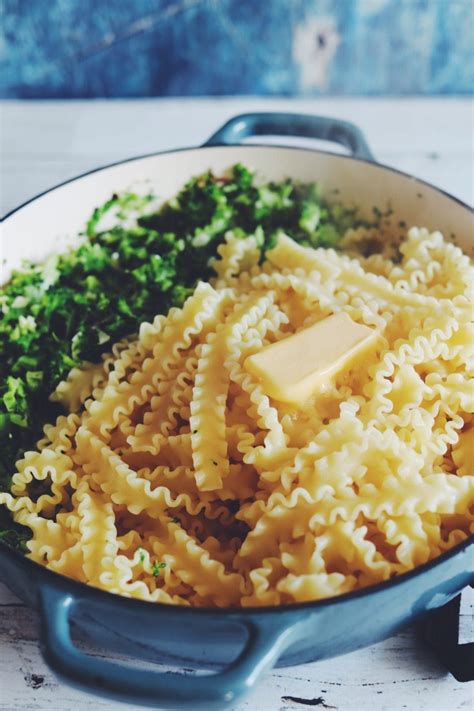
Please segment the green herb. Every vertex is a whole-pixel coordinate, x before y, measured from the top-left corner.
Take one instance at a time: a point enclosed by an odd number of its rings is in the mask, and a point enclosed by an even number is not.
[[[166,563],[154,561],[152,565],[152,573],[154,577],[156,577],[160,575],[160,570],[161,570],[166,567]]]
[[[14,548],[24,553],[27,553],[27,542],[30,536],[29,529],[25,529],[14,524],[11,524],[8,529],[0,531],[0,540]],[[2,520],[0,515],[0,525]]]
[[[242,165],[235,165],[227,176],[217,177],[210,172],[192,179],[175,198],[150,215],[152,196],[139,196],[133,193],[116,195],[93,211],[80,247],[52,257],[40,266],[28,264],[13,274],[9,283],[0,290],[0,359],[2,366],[0,381],[0,491],[9,489],[16,461],[41,438],[43,425],[55,419],[62,410],[48,398],[72,367],[80,367],[84,361],[96,362],[116,341],[136,333],[141,322],[152,320],[157,313],[166,313],[171,306],[180,306],[192,292],[198,280],[208,280],[213,273],[209,263],[229,228],[242,239],[254,234],[262,253],[275,244],[279,232],[283,231],[304,245],[335,247],[347,228],[367,224],[358,218],[355,211],[324,201],[318,184],[301,184],[287,180],[258,184],[252,172]],[[0,507],[0,530],[3,538],[17,548],[29,531],[13,525],[5,507]]]
[[[140,548],[138,549],[139,553],[139,559],[142,564],[145,560],[145,553],[144,549]]]

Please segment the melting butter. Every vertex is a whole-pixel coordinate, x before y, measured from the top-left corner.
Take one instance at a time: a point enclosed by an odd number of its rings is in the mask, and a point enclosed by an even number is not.
[[[341,312],[324,319],[278,342],[269,345],[245,359],[244,368],[259,380],[265,393],[276,400],[296,405],[302,404],[317,392],[323,392],[325,388],[335,376],[350,368],[371,348],[375,346],[379,338],[378,331],[353,321],[347,313]]]

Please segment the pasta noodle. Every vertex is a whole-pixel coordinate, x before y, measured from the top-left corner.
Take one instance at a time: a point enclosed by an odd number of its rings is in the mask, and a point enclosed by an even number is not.
[[[13,477],[11,491],[0,496],[17,521],[33,531],[27,552],[31,559],[65,575],[112,592],[149,601],[198,606],[244,606],[277,605],[343,594],[396,576],[432,559],[474,533],[474,327],[472,321],[473,266],[460,250],[444,241],[442,235],[413,227],[400,247],[401,260],[393,261],[386,255],[359,256],[355,248],[365,238],[361,231],[346,236],[349,253],[304,248],[283,235],[260,265],[257,241],[228,233],[213,266],[217,275],[211,284],[200,283],[182,307],[141,326],[138,340],[116,344],[101,364],[75,369],[53,394],[70,412],[46,427],[36,452],[27,452]],[[243,366],[247,356],[343,310],[356,322],[379,330],[379,346],[359,366],[340,373],[325,391],[298,406],[275,401]]]

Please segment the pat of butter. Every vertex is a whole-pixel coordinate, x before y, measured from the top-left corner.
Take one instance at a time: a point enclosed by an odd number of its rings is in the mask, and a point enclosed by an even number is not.
[[[378,339],[378,332],[374,329],[354,322],[347,313],[341,312],[328,317],[282,340],[265,347],[245,360],[244,368],[261,382],[264,392],[269,396],[277,400],[297,405],[303,403],[317,391],[323,391],[333,377],[342,371],[350,368],[358,358],[362,356],[368,348],[375,345]]]

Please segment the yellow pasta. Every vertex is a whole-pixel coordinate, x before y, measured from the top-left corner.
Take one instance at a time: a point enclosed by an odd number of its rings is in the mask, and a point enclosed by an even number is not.
[[[388,253],[365,258],[357,254],[357,243],[380,238],[375,231],[349,233],[343,242],[350,252],[304,248],[283,235],[260,265],[256,238],[242,239],[229,231],[212,264],[217,276],[210,284],[201,283],[182,307],[141,326],[137,340],[116,344],[100,364],[73,370],[53,394],[69,411],[46,429],[36,452],[27,452],[13,473],[11,490],[0,495],[16,521],[32,530],[27,553],[36,562],[85,583],[130,597],[171,604],[220,607],[276,605],[335,596],[389,579],[434,558],[474,533],[474,326],[472,322],[473,266],[464,254],[438,234],[414,227],[400,246],[400,259],[393,261]],[[274,400],[245,368],[245,358],[341,310],[357,322],[377,330],[380,338],[363,363],[340,372],[309,400],[295,405]]]

